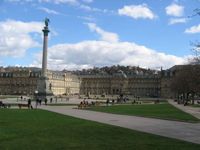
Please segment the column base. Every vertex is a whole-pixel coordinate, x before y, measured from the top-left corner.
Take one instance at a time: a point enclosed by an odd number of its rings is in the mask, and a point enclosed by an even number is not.
[[[48,78],[46,77],[41,77],[38,79],[37,88],[36,90],[38,91],[34,94],[38,97],[36,98],[44,99],[48,96],[53,96],[53,93],[51,89],[51,83],[50,83]]]

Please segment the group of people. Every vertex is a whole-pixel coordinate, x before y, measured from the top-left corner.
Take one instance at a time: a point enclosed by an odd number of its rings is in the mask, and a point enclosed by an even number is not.
[[[110,104],[114,105],[115,101],[117,103],[125,103],[129,100],[128,97],[127,97],[119,96],[121,97],[117,97],[116,101],[115,99],[111,99],[107,98],[106,103],[107,106]]]
[[[110,100],[111,99],[107,98],[106,103],[107,107],[110,103],[113,105],[114,105],[115,101],[114,99]]]
[[[84,98],[83,102],[82,100],[78,106],[78,108],[85,108],[89,106],[88,100],[87,102]]]

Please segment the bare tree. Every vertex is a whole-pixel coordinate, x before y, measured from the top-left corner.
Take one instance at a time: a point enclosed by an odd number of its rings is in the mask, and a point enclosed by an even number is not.
[[[197,41],[192,43],[191,42],[192,48],[193,57],[189,59],[189,65],[182,66],[182,68],[175,71],[175,74],[173,78],[172,77],[171,88],[172,90],[178,94],[176,95],[181,95],[184,102],[186,99],[186,103],[189,99],[192,100],[192,104],[194,104],[194,96],[200,94],[200,42]],[[194,14],[191,16],[188,17],[200,16],[200,9],[198,8],[194,10]]]
[[[188,70],[184,69],[185,70],[181,69],[180,70],[176,70],[174,75],[171,81],[171,87],[172,91],[174,91],[178,97],[178,102],[180,102],[180,98],[183,102],[187,99],[186,97],[188,96],[186,96],[188,92],[189,90],[190,92],[189,86],[189,82],[188,78],[189,74]]]
[[[193,58],[190,58],[189,60],[190,64],[200,64],[200,42],[196,41],[198,42],[194,42],[190,44],[192,45]],[[191,16],[189,16],[189,18],[197,16],[200,16],[200,9],[198,8],[193,10],[194,12],[195,13]]]
[[[171,89],[180,97],[181,95],[181,99],[184,101],[182,102],[187,102],[188,100],[192,100],[192,104],[194,104],[194,96],[200,94],[200,65],[184,65],[186,66],[182,66],[182,68],[176,70],[174,75],[172,79],[171,85]]]
[[[189,59],[189,63],[194,65],[199,64],[200,64],[200,42],[194,42],[196,43],[192,43],[190,44],[194,47],[192,47],[193,57]]]

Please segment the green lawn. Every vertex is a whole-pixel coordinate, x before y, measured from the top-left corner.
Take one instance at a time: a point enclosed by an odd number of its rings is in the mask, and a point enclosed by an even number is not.
[[[74,118],[50,112],[39,110],[20,110],[4,109],[0,109],[0,149],[3,150],[52,150],[50,149],[72,150],[134,150],[132,149],[139,150],[194,150],[200,149],[200,145],[182,141],[163,137],[150,134],[143,133],[131,130],[122,128],[84,120]]]
[[[140,116],[158,118],[172,120],[184,121],[191,122],[199,122],[199,119],[196,118],[191,115],[184,112],[167,103],[162,103],[160,104],[150,104],[132,105],[116,105],[112,106],[96,107],[92,107],[87,110],[90,110],[104,112],[117,114],[130,115]]]

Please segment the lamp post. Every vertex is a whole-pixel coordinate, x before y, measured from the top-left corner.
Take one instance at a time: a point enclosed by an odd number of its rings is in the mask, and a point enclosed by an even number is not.
[[[35,97],[37,100],[38,93],[37,89],[35,92]]]
[[[35,107],[37,110],[38,100],[38,91],[36,89],[35,94]]]

